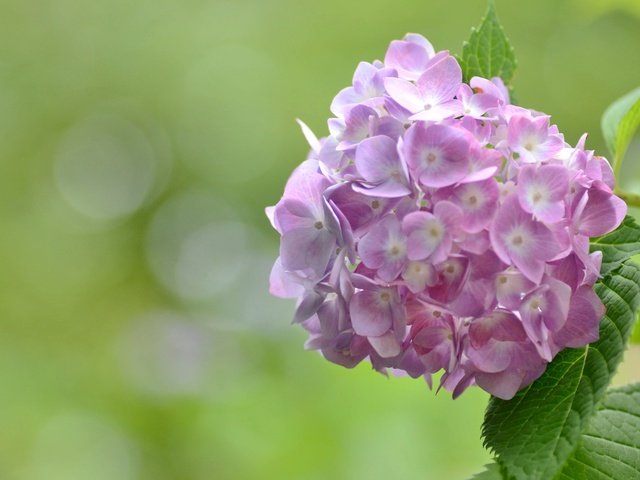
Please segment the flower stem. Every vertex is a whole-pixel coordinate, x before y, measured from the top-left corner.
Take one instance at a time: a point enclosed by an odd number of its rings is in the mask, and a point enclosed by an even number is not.
[[[624,200],[629,206],[640,207],[640,194],[631,193],[616,189],[615,194]]]

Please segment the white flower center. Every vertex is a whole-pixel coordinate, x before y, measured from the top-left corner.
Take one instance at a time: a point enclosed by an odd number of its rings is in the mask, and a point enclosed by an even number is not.
[[[509,249],[517,253],[522,254],[526,249],[529,241],[529,237],[526,231],[522,228],[518,226],[511,230],[511,232],[505,237],[505,241]]]

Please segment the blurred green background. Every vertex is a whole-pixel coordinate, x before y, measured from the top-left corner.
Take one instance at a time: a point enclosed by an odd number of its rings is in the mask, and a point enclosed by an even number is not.
[[[479,431],[487,395],[473,388],[454,402],[445,391],[436,396],[419,380],[384,378],[365,365],[348,372],[303,349],[304,331],[290,325],[293,303],[268,297],[267,274],[277,254],[277,235],[271,231],[262,209],[278,200],[289,172],[306,156],[307,146],[293,119],[300,117],[322,136],[332,95],[349,83],[357,61],[382,58],[389,41],[411,31],[424,33],[438,48],[457,52],[486,7],[484,0],[359,1],[317,0],[93,0],[1,0],[0,13],[0,480],[383,479],[393,478],[464,479],[491,458],[482,448]],[[598,118],[609,103],[640,84],[640,4],[635,0],[545,0],[513,2],[498,1],[498,12],[520,60],[515,84],[520,104],[551,113],[571,144],[585,131],[592,132],[587,146],[605,154]],[[617,382],[639,377],[640,355],[632,350]],[[639,162],[625,164],[625,181],[640,192]],[[628,155],[640,159],[637,140]]]

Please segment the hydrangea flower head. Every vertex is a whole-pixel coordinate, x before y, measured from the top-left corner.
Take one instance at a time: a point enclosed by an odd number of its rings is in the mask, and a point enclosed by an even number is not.
[[[585,149],[585,136],[572,148],[547,115],[511,104],[502,80],[475,77],[465,84],[457,60],[446,51],[436,52],[423,36],[412,34],[391,43],[383,62],[359,63],[351,85],[340,91],[331,104],[330,134],[320,140],[302,123],[311,151],[307,159],[292,173],[281,200],[266,212],[281,237],[280,254],[271,272],[271,294],[298,300],[294,320],[309,332],[307,348],[319,350],[327,360],[351,368],[367,358],[376,370],[424,377],[431,386],[431,376],[442,370],[441,385],[457,396],[473,384],[505,400],[540,376],[554,356],[565,347],[579,347],[596,340],[604,306],[592,289],[600,271],[601,253],[589,253],[589,237],[606,234],[622,223],[627,205],[613,193],[613,175],[608,161]]]

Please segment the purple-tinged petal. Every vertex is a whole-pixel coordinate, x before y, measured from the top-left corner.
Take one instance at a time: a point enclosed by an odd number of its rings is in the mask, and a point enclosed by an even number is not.
[[[450,370],[454,368],[457,356],[456,345],[456,337],[453,323],[447,315],[441,315],[438,317],[425,317],[419,321],[414,322],[411,327],[410,334],[412,341],[412,345],[419,356],[428,373],[434,373],[441,369]]]
[[[467,84],[462,84],[459,89],[458,96],[462,101],[463,105],[463,115],[478,119],[482,119],[485,114],[491,109],[498,107],[499,103],[499,99],[493,95],[482,93],[474,93],[472,89]]]
[[[381,336],[391,328],[393,324],[393,313],[392,304],[397,302],[397,295],[392,289],[384,288],[380,288],[376,290],[365,290],[355,293],[350,302],[349,306],[349,310],[354,331],[359,335],[370,337]]]
[[[347,87],[340,91],[331,104],[331,111],[338,117],[343,118],[348,112],[352,108],[359,104],[363,104],[372,107],[382,105],[384,101],[382,97],[384,89],[381,79],[387,76],[397,76],[396,72],[392,69],[384,68],[365,62],[360,62],[353,76],[353,86]]]
[[[586,267],[582,260],[574,253],[572,253],[559,260],[557,260],[549,264],[548,273],[555,278],[567,284],[575,291],[583,282],[585,278],[585,273]]]
[[[519,347],[516,343],[508,341],[501,341],[491,340],[479,350],[473,349],[468,349],[467,353],[468,357],[477,369],[486,373],[496,373],[501,372],[508,368],[511,363],[514,353]]]
[[[551,361],[553,357],[550,339],[551,334],[560,330],[566,322],[571,298],[571,288],[562,282],[548,277],[545,284],[530,293],[524,298],[519,310],[525,330],[537,349],[541,357],[547,361]]]
[[[404,130],[404,125],[409,126],[410,122],[409,118],[411,117],[412,113],[411,111],[405,108],[398,103],[389,96],[384,96],[384,107],[391,117],[396,120],[402,124]]]
[[[568,194],[569,180],[569,171],[561,165],[545,165],[538,167],[530,165],[524,165],[520,171],[518,178],[518,196],[521,206],[526,212],[531,213],[537,218],[548,223],[555,223],[563,219],[565,212],[564,197]]]
[[[419,293],[425,290],[426,287],[435,285],[437,277],[435,269],[430,262],[412,261],[407,264],[405,269],[402,273],[402,278],[411,292],[415,293]]]
[[[417,86],[423,100],[424,110],[428,110],[432,107],[451,101],[455,97],[462,82],[462,72],[457,60],[446,52],[442,52],[431,59],[427,68],[417,81]]]
[[[526,333],[520,321],[514,314],[509,311],[503,310],[496,310],[489,315],[473,320],[469,328],[469,338],[472,346],[476,349],[482,348],[491,340],[495,340],[501,342],[523,342],[527,340]]]
[[[403,41],[395,40],[391,42],[385,56],[384,62],[386,66],[396,69],[401,76],[410,80],[416,80],[426,68],[429,61],[435,54],[433,47],[425,38],[417,34],[407,34]]]
[[[499,151],[483,147],[476,144],[471,144],[469,154],[469,167],[468,174],[459,183],[469,183],[476,182],[488,179],[495,175],[502,162],[502,155]]]
[[[330,259],[336,248],[336,240],[334,235],[324,228],[300,228],[289,231],[282,236],[280,250],[280,256],[283,267],[287,270],[297,270],[312,269],[319,277],[324,275]]]
[[[369,344],[365,338],[348,332],[344,332],[329,345],[321,349],[322,355],[331,362],[349,368],[353,368],[369,355]]]
[[[397,200],[366,196],[353,190],[352,185],[346,184],[342,184],[331,188],[327,193],[327,198],[334,203],[348,221],[356,237],[369,225],[379,219],[391,210],[397,204]]]
[[[491,246],[488,232],[484,230],[474,234],[468,234],[457,238],[457,245],[464,251],[477,255],[483,255]]]
[[[490,230],[491,242],[497,255],[505,262],[514,264],[522,273],[535,283],[539,283],[544,272],[545,261],[550,260],[560,251],[557,241],[552,231],[543,224],[535,221],[520,207],[517,196],[512,194],[507,197],[497,213]]]
[[[282,298],[295,298],[302,295],[305,291],[304,284],[301,278],[295,274],[287,271],[283,268],[280,258],[278,257],[273,266],[269,278],[270,286],[269,290],[272,295]]]
[[[385,136],[379,135],[367,139],[361,142],[356,151],[355,166],[367,184],[367,187],[359,189],[355,187],[356,191],[372,196],[391,197],[399,197],[410,193],[408,174],[399,157],[395,140]]]
[[[267,217],[271,225],[278,233],[283,234],[277,225],[275,218],[275,206],[269,206],[265,208],[265,214]]]
[[[627,211],[626,203],[621,199],[610,192],[606,186],[602,183],[602,187],[595,186],[588,190],[586,194],[587,198],[586,202],[576,221],[578,228],[578,232],[589,237],[599,236],[612,231],[620,225]]]
[[[309,291],[304,295],[302,296],[299,302],[294,315],[293,323],[301,323],[309,318],[316,313],[325,300],[325,295],[319,293],[315,291]]]
[[[425,105],[418,89],[413,83],[401,78],[388,77],[384,79],[384,85],[387,92],[394,101],[402,107],[412,113],[418,112],[424,110]]]
[[[495,293],[492,281],[485,279],[480,279],[470,280],[471,274],[468,280],[462,285],[460,291],[452,301],[448,305],[449,309],[459,317],[478,317],[484,315],[486,311],[491,310],[496,306],[495,297]]]
[[[545,116],[530,118],[526,116],[516,115],[510,119],[508,127],[508,139],[509,147],[515,152],[519,154],[522,162],[529,163],[535,163],[550,160],[564,148],[564,142],[561,136],[554,133],[552,127],[549,127],[549,117]]]
[[[388,180],[378,185],[370,187],[363,186],[356,184],[353,185],[353,190],[367,196],[383,198],[397,198],[406,196],[410,194],[411,190],[406,186],[393,180]]]
[[[425,105],[425,109],[416,113],[410,117],[410,120],[439,121],[447,119],[451,117],[458,116],[462,114],[463,107],[461,102],[457,100],[452,100],[447,102],[435,105],[427,104]]]
[[[300,126],[304,136],[312,150],[312,151],[316,156],[319,154],[321,146],[319,140],[308,126],[300,119],[296,119],[296,121]]]
[[[463,230],[468,233],[477,233],[484,229],[492,220],[496,210],[499,196],[499,188],[497,182],[492,178],[479,182],[461,184],[453,189],[451,200],[462,209],[463,215],[460,225]]]
[[[418,122],[406,132],[404,147],[404,155],[410,169],[419,180],[421,184],[427,187],[445,187],[453,184],[460,180],[467,174],[469,145],[466,135],[461,131],[455,128],[442,125],[432,125],[428,126],[422,122]]]
[[[484,94],[489,95],[497,99],[500,103],[505,104],[509,103],[508,91],[500,79],[496,77],[500,81],[501,85],[484,78],[475,76],[471,78],[469,83],[474,92],[478,94]]]
[[[429,212],[420,211],[411,213],[405,216],[403,220],[402,227],[403,231],[407,237],[407,255],[410,260],[423,260],[430,256],[440,245],[446,238],[450,238],[446,233],[445,226],[441,220]]]
[[[338,117],[343,118],[348,111],[363,100],[362,96],[351,85],[341,90],[334,98],[331,104],[330,109],[331,112]]]
[[[398,356],[402,351],[402,347],[392,332],[387,332],[380,336],[371,336],[367,338],[369,342],[378,355],[384,358],[390,358]]]
[[[469,261],[468,257],[460,255],[452,255],[445,261],[436,267],[439,275],[439,282],[433,287],[429,288],[429,294],[431,298],[444,304],[451,302],[458,296],[470,273],[469,266]]]
[[[509,400],[513,398],[523,383],[524,377],[524,373],[520,371],[514,371],[506,370],[499,373],[488,373],[478,372],[475,376],[475,380],[478,386],[496,397],[505,400]]]
[[[496,278],[496,293],[499,304],[507,309],[516,310],[520,307],[522,300],[526,294],[535,288],[536,284],[517,271],[506,271],[499,274]]]
[[[274,212],[274,220],[283,235],[293,230],[303,228],[311,228],[318,222],[319,228],[324,228],[324,209],[320,210],[324,204],[321,203],[317,206],[309,202],[305,202],[295,198],[285,198],[276,205]]]
[[[603,255],[602,251],[595,251],[588,256],[589,260],[585,266],[585,273],[583,281],[584,284],[592,285],[596,283],[599,278],[602,265]]]
[[[330,181],[318,173],[318,162],[313,160],[307,160],[295,169],[287,182],[283,196],[283,199],[295,199],[308,202],[318,207],[321,205],[322,193],[331,185]]]
[[[376,269],[379,277],[388,282],[394,281],[404,268],[407,256],[407,245],[405,237],[401,230],[400,222],[395,215],[389,214],[374,226],[362,238],[358,244],[357,249],[363,262],[368,268]]]
[[[599,336],[599,326],[600,320],[605,313],[605,308],[601,301],[590,286],[586,285],[579,288],[572,297],[567,320],[563,328],[553,336],[555,343],[563,347],[578,348],[598,340]]]
[[[343,150],[351,148],[358,145],[361,141],[370,136],[372,121],[379,119],[376,111],[371,108],[364,105],[357,105],[348,111],[345,117],[345,128],[340,137],[340,142],[337,147],[337,150]]]

